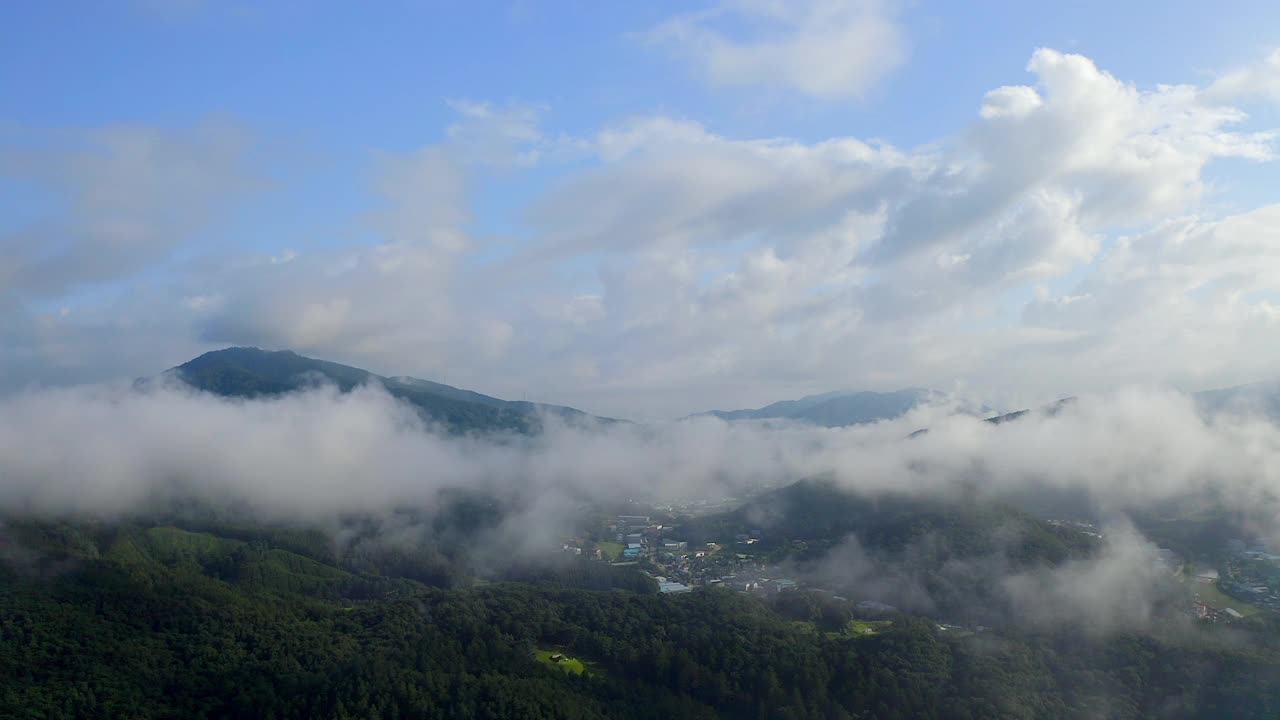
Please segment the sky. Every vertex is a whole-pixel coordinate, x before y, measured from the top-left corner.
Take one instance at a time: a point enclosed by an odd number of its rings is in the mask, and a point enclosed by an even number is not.
[[[394,375],[413,375],[503,396],[572,405],[601,414],[642,419],[761,404],[815,392],[924,386],[975,395],[1004,408],[1139,384],[1198,390],[1280,377],[1280,10],[1271,2],[1085,2],[1049,9],[1026,3],[726,0],[722,2],[278,2],[123,0],[4,4],[0,14],[0,392],[152,375],[205,351],[234,344],[289,349]]]

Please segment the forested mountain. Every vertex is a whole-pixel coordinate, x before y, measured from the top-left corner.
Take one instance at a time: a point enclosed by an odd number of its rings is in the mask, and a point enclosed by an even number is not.
[[[416,406],[427,418],[444,424],[455,432],[482,431],[536,432],[541,428],[543,416],[555,416],[568,423],[617,422],[608,418],[598,418],[573,408],[520,401],[508,401],[430,381],[408,377],[383,377],[362,369],[302,356],[290,351],[267,351],[256,348],[236,347],[207,353],[168,371],[196,388],[220,395],[248,398],[281,394],[322,382],[332,383],[344,392],[362,384],[379,383],[391,394]]]
[[[0,716],[20,718],[503,718],[972,718],[1139,717],[1270,718],[1280,711],[1280,678],[1275,629],[1259,619],[1244,627],[1255,640],[1207,629],[1200,637],[1160,640],[1131,634],[1088,640],[1072,628],[1056,633],[941,633],[932,621],[896,614],[874,634],[825,630],[805,609],[817,601],[804,594],[783,594],[776,600],[718,589],[666,597],[649,589],[589,591],[574,573],[559,572],[560,581],[435,587],[402,575],[394,561],[344,558],[313,532],[266,527],[194,531],[168,525],[8,519],[0,533]],[[572,657],[562,668],[545,659]]]
[[[1194,393],[1193,398],[1201,412],[1211,415],[1223,412],[1230,412],[1259,415],[1274,421],[1280,421],[1280,382],[1271,381],[1203,391]]]
[[[744,535],[752,537],[752,552],[766,554],[795,577],[855,599],[887,602],[901,608],[926,610],[971,623],[1002,624],[1011,612],[1010,598],[1001,591],[1001,579],[1012,574],[1056,567],[1067,561],[1092,558],[1100,548],[1094,537],[1049,523],[1009,505],[973,499],[924,497],[905,493],[886,493],[869,496],[849,492],[826,480],[810,478],[759,496],[737,510],[690,519],[683,528],[692,542],[731,541]]]
[[[747,420],[786,419],[829,427],[835,427],[872,422],[899,417],[919,405],[943,400],[946,395],[937,391],[917,388],[911,388],[890,392],[836,392],[807,396],[798,400],[780,401],[761,408],[726,411],[714,410],[703,414],[715,416],[725,420]]]
[[[803,480],[755,497],[740,509],[691,521],[688,528],[697,534],[696,540],[754,531],[766,547],[802,541],[812,548],[829,547],[853,533],[865,547],[892,552],[900,551],[928,533],[942,553],[966,558],[1005,549],[1018,560],[1030,563],[1055,563],[1091,552],[1095,544],[1088,537],[1066,530],[1007,505],[970,500],[889,493],[870,496],[844,490],[831,481],[817,478]]]
[[[946,402],[949,398],[947,394],[939,391],[919,388],[909,388],[890,392],[856,392],[840,391],[807,396],[799,399],[776,402],[760,408],[725,411],[715,410],[700,414],[714,416],[728,421],[782,419],[804,422],[827,427],[835,427],[873,422],[896,418],[923,404]],[[1280,421],[1280,382],[1271,381],[1195,392],[1189,395],[1200,411],[1209,416],[1225,412],[1257,415],[1275,421]],[[988,421],[996,424],[1019,418],[1032,411],[1024,409],[987,417]],[[1040,409],[1051,417],[1076,399],[1065,398]],[[988,415],[992,411],[984,405],[961,409],[975,415]]]

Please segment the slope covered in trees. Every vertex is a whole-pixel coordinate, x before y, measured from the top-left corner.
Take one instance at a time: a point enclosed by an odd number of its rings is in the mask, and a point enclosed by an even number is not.
[[[736,592],[708,590],[680,596],[578,589],[571,573],[552,583],[493,583],[432,587],[397,574],[396,565],[365,559],[359,567],[314,545],[314,553],[270,527],[257,534],[243,528],[233,536],[166,526],[8,521],[1,530],[0,603],[0,717],[271,718],[421,717],[538,718],[814,718],[1273,717],[1280,708],[1275,628],[1258,626],[1251,641],[1208,633],[1191,642],[1124,636],[1091,641],[1072,634],[986,633],[961,637],[939,632],[931,621],[899,615],[873,636],[829,632],[794,617],[794,608]],[[582,676],[546,667],[535,658],[537,648],[561,647],[593,668]]]
[[[887,420],[899,417],[920,405],[945,400],[946,394],[917,387],[888,392],[834,392],[808,396],[795,400],[780,401],[760,408],[725,411],[714,410],[703,413],[728,421],[782,419],[809,423],[827,427],[836,427]]]
[[[941,554],[937,559],[944,562],[948,557],[970,557],[1003,551],[1020,563],[1054,563],[1091,552],[1096,544],[1087,536],[1058,527],[1008,505],[972,500],[924,497],[907,493],[869,496],[846,491],[829,480],[818,478],[799,481],[755,498],[735,510],[694,520],[688,527],[692,541],[723,540],[741,533],[759,533],[762,547],[783,547],[800,540],[815,552],[830,547],[853,535],[865,546],[895,553],[926,536],[932,536]]]
[[[536,432],[541,428],[542,416],[554,416],[570,423],[597,421],[617,422],[607,418],[596,418],[573,408],[520,401],[508,401],[430,381],[408,377],[383,377],[362,369],[302,356],[290,351],[266,351],[255,348],[239,347],[210,352],[172,369],[171,373],[196,388],[224,396],[249,398],[282,394],[322,382],[332,383],[345,393],[362,384],[379,383],[392,395],[413,404],[427,418],[445,425],[455,432],[492,431]]]

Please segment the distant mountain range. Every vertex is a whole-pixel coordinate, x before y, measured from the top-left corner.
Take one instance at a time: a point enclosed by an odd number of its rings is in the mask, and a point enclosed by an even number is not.
[[[344,392],[363,384],[378,382],[392,395],[417,407],[427,419],[442,423],[454,432],[490,431],[539,432],[545,417],[552,416],[571,424],[613,423],[626,421],[594,416],[571,407],[502,399],[424,379],[404,376],[381,376],[359,368],[303,356],[289,350],[269,351],[251,347],[234,347],[207,353],[166,372],[201,390],[229,397],[254,397],[276,395],[308,387],[319,382],[332,383]],[[952,401],[948,393],[924,388],[908,388],[889,392],[837,391],[777,402],[760,408],[698,413],[730,421],[757,420],[784,420],[836,428],[897,418],[921,406]],[[1192,399],[1205,416],[1231,411],[1255,414],[1280,422],[1280,382],[1266,382],[1192,393]],[[1027,409],[985,418],[996,425],[1023,416]],[[962,407],[960,411],[983,416],[993,414],[988,406]],[[1043,409],[1054,415],[1070,398]]]
[[[760,408],[725,411],[715,410],[700,414],[715,416],[727,421],[783,419],[813,424],[826,427],[837,427],[874,422],[897,418],[920,406],[946,402],[952,398],[941,391],[919,388],[908,388],[890,392],[840,391],[808,396],[795,400],[781,401]],[[975,414],[986,414],[990,409],[984,407],[972,409]]]
[[[808,396],[795,400],[780,401],[760,408],[726,411],[716,410],[698,414],[718,417],[727,421],[760,420],[790,420],[828,427],[837,427],[895,419],[920,406],[948,402],[954,398],[941,391],[918,388],[908,388],[890,392],[834,392]],[[1200,412],[1207,417],[1226,412],[1258,416],[1280,423],[1280,382],[1272,381],[1190,393],[1190,397]],[[966,407],[962,405],[959,411],[984,417],[988,423],[1000,424],[1020,418],[1032,411],[1024,409],[996,415],[988,406]],[[1068,397],[1038,409],[1042,414],[1054,416],[1076,399]],[[913,436],[924,433],[918,430]]]
[[[555,416],[570,424],[611,423],[618,420],[593,416],[574,408],[521,401],[509,401],[423,379],[408,377],[383,377],[362,369],[303,356],[288,350],[268,351],[251,347],[234,347],[207,353],[166,372],[195,387],[222,396],[249,398],[282,394],[324,382],[333,384],[345,392],[357,386],[372,383],[380,384],[392,395],[417,407],[426,418],[443,424],[455,432],[511,431],[528,434],[541,430],[543,417]]]
[[[1280,382],[1272,381],[1204,391],[1195,393],[1192,396],[1201,412],[1207,415],[1229,412],[1258,415],[1268,418],[1274,421],[1280,421]]]

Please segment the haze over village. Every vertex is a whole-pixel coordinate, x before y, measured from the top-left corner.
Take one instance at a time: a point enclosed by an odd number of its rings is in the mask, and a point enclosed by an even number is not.
[[[79,718],[799,719],[1275,718],[1280,711],[1280,5],[1261,1],[1046,4],[883,0],[704,0],[654,3],[483,2],[296,3],[289,0],[115,0],[0,5],[0,717]]]

